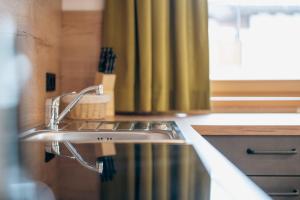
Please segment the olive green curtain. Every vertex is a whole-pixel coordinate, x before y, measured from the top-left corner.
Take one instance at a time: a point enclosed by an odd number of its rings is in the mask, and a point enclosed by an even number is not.
[[[117,76],[116,87],[116,110],[122,112],[152,112],[187,111],[205,109],[209,109],[209,74],[208,41],[208,23],[207,0],[107,0],[105,6],[103,24],[103,46],[112,47],[117,54],[116,72]]]

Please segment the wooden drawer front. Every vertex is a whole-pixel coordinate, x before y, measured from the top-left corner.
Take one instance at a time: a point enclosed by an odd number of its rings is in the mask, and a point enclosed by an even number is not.
[[[300,175],[300,136],[206,136],[205,138],[214,146],[220,151],[230,160],[245,173],[248,175]],[[250,154],[252,149],[254,154]],[[247,154],[247,150],[249,151]]]
[[[252,176],[251,179],[260,187],[274,199],[277,200],[299,200],[300,198],[300,177],[276,177]]]

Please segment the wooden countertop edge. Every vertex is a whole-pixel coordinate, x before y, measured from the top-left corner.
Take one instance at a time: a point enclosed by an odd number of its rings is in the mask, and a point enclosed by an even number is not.
[[[192,125],[193,128],[199,133],[204,136],[215,135],[226,136],[224,135],[233,136],[283,136],[287,136],[300,135],[300,126],[298,125],[279,125],[281,126],[275,125]]]

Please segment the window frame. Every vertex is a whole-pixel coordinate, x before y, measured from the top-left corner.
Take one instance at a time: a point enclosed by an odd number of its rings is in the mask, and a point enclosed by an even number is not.
[[[254,113],[261,113],[265,112],[278,113],[294,113],[300,111],[300,80],[211,80],[211,100],[212,112],[228,112],[239,113],[243,112]],[[252,97],[251,100],[237,100],[233,97]],[[262,97],[267,97],[264,101]],[[222,97],[227,97],[225,98],[222,101]],[[259,97],[256,100],[255,97]],[[283,97],[281,98],[275,98],[277,97]],[[290,97],[296,97],[292,99]],[[274,97],[273,99],[269,97]]]

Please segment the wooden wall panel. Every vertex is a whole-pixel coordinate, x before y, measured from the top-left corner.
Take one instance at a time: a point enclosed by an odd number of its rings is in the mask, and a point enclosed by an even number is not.
[[[94,84],[95,74],[98,64],[101,45],[102,11],[98,10],[98,11],[63,11],[62,23],[63,27],[62,36],[62,60],[61,81],[62,79],[61,88],[62,92],[66,92],[70,91],[79,90],[86,87]]]
[[[61,6],[61,0],[0,0],[0,20],[6,14],[10,15],[15,19],[17,27],[16,46],[16,51],[27,55],[32,65],[32,74],[30,79],[24,88],[21,103],[20,117],[22,129],[27,129],[44,123],[44,118],[45,98],[60,94],[60,56],[61,22],[61,15],[62,11]],[[34,143],[22,144],[21,150],[24,169],[28,178],[44,182],[56,192],[56,160],[48,164],[44,164],[44,144]],[[55,92],[46,93],[45,88],[45,72],[57,73],[57,88]]]
[[[4,0],[0,0],[0,17],[7,13],[14,17],[17,25],[17,32],[16,43],[17,51],[26,54],[30,60],[32,65],[32,76],[25,88],[23,92],[23,97],[21,103],[21,126],[26,129],[44,123],[44,110],[45,98],[55,95],[60,94],[60,83],[59,79],[60,75],[60,47],[61,25],[61,0],[14,0],[10,1]],[[57,74],[57,90],[54,92],[46,93],[45,88],[45,72],[52,72]]]

